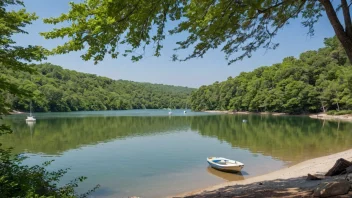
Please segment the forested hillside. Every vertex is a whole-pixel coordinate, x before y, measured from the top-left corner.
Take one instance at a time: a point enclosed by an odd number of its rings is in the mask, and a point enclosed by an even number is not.
[[[47,63],[34,66],[38,71],[34,76],[24,72],[14,72],[1,67],[2,71],[0,77],[5,78],[14,83],[18,84],[20,88],[31,91],[35,96],[32,98],[20,98],[14,95],[7,95],[6,99],[14,110],[28,111],[30,102],[32,99],[32,109],[36,112],[44,112],[48,111],[55,112],[59,111],[63,112],[70,111],[97,110],[111,110],[134,109],[148,108],[152,109],[169,108],[184,108],[193,89],[185,87],[135,82],[122,80],[114,80],[104,77],[69,70],[53,65]]]
[[[315,51],[308,51],[301,54],[298,59],[293,57],[287,57],[280,63],[267,67],[260,67],[251,72],[244,72],[235,78],[230,77],[224,82],[217,82],[208,86],[202,86],[192,94],[191,99],[192,109],[197,110],[225,110],[244,111],[261,112],[265,111],[274,112],[299,113],[318,112],[333,110],[339,111],[352,109],[352,67],[348,62],[345,52],[336,38],[325,39],[325,47]]]

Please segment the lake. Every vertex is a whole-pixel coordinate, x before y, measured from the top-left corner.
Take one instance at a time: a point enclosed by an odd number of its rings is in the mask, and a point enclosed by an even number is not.
[[[168,110],[128,110],[120,111],[73,112],[67,113],[35,113],[37,120],[35,124],[29,126],[25,122],[26,115],[13,115],[5,117],[3,121],[11,126],[14,133],[0,137],[0,141],[6,147],[13,146],[16,153],[25,153],[29,158],[25,160],[26,164],[31,165],[40,164],[49,160],[55,160],[48,170],[56,170],[62,168],[67,168],[71,169],[61,182],[66,183],[78,176],[88,176],[87,180],[80,184],[77,192],[84,192],[98,184],[102,185],[91,197],[126,197],[130,196],[153,197],[162,197],[206,187],[228,181],[240,180],[274,171],[308,159],[323,156],[352,148],[352,123],[321,121],[302,116],[239,115],[212,114],[201,112],[189,112],[185,115],[182,110],[174,110],[172,116],[168,116]],[[244,162],[245,166],[241,174],[223,173],[207,167],[206,158],[210,156],[220,156]],[[242,122],[243,118],[249,121]]]

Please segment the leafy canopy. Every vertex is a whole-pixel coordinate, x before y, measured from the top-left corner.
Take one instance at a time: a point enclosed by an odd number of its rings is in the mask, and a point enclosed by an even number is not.
[[[197,57],[202,57],[209,49],[220,48],[224,52],[229,64],[247,57],[251,57],[252,53],[262,47],[266,49],[274,49],[279,45],[271,41],[279,30],[289,23],[289,20],[301,16],[303,25],[307,27],[310,35],[314,34],[313,26],[322,15],[324,5],[331,2],[324,0],[261,0],[255,1],[249,0],[129,0],[86,0],[81,3],[70,3],[71,7],[70,11],[58,17],[45,19],[44,22],[50,24],[57,24],[63,22],[69,22],[68,27],[56,28],[49,32],[41,33],[46,39],[51,39],[68,37],[69,39],[66,43],[53,49],[53,54],[62,54],[89,48],[81,57],[85,60],[93,59],[96,63],[102,60],[108,53],[112,58],[116,58],[120,55],[126,56],[130,55],[133,62],[141,59],[147,46],[151,44],[154,48],[154,55],[158,57],[163,46],[162,42],[166,36],[186,32],[189,36],[185,39],[177,42],[176,51],[189,48],[193,48],[192,52],[184,57],[179,57],[177,54],[173,55],[173,60],[185,61]],[[178,24],[174,27],[167,27],[172,24]],[[143,54],[138,54],[139,50],[143,50]],[[172,21],[175,23],[166,23]]]

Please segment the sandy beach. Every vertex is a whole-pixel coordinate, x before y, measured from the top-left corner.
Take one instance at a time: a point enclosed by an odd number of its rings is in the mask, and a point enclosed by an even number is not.
[[[206,110],[208,111],[204,111],[202,112],[213,113],[218,113],[227,114],[231,114],[232,112],[231,111],[227,111],[215,110]]]
[[[316,114],[308,114],[310,115],[304,114],[298,116],[309,116],[310,118],[317,119],[325,120],[346,121],[352,121],[352,114],[342,115],[329,115],[325,113],[320,113]],[[255,113],[257,112],[239,111],[228,111],[212,110],[204,111],[204,112],[211,113],[233,114],[257,114],[264,115],[281,116],[285,116],[290,115],[286,113],[268,112],[261,112]]]
[[[225,183],[210,187],[196,190],[171,197],[187,197],[191,198],[202,197],[254,197],[270,195],[270,196],[279,197],[283,196],[287,197],[294,196],[309,196],[312,192],[312,190],[322,182],[336,180],[346,177],[344,176],[327,177],[323,176],[335,163],[337,159],[343,158],[349,161],[352,161],[352,149],[342,152],[322,157],[311,159],[289,167],[274,172],[240,181],[227,182]],[[306,178],[308,173],[319,176],[322,180],[307,181]]]
[[[267,115],[280,116],[285,115],[289,115],[286,113],[270,112],[260,112],[256,113],[258,112],[241,111],[228,111],[222,110],[224,111],[220,110],[207,110],[202,112],[212,113],[216,113],[231,114],[254,114]]]
[[[352,121],[352,116],[351,114],[343,115],[328,115],[324,113],[319,113],[321,114],[315,114],[309,115],[309,117],[314,119],[331,120],[335,120],[348,121]]]
[[[23,114],[27,112],[23,112],[14,110],[9,113],[10,115],[13,114]]]

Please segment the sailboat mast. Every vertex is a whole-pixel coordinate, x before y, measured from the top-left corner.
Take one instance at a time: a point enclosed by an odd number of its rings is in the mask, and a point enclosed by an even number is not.
[[[30,116],[32,116],[32,101],[30,101]]]

